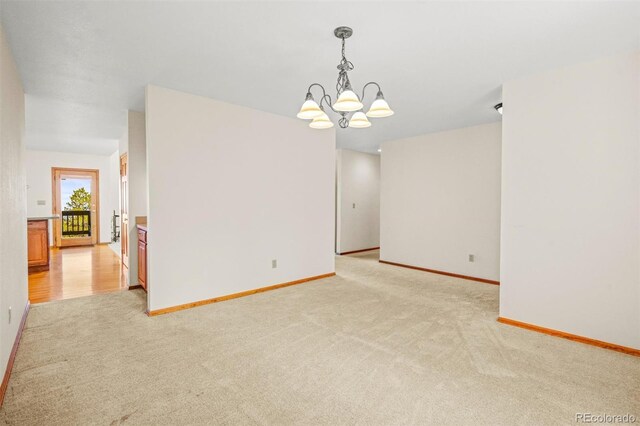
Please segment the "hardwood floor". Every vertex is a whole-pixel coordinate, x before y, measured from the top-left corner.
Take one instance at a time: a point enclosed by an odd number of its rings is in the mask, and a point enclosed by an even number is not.
[[[66,248],[51,248],[50,271],[33,273],[29,275],[29,299],[32,304],[55,300],[59,300],[122,290],[127,288],[125,279],[121,271],[120,258],[106,245]]]

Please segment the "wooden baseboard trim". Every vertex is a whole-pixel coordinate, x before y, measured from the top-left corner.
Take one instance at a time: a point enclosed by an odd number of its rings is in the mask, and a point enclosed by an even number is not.
[[[634,356],[640,357],[640,349],[636,349],[624,346],[602,341],[569,333],[553,329],[543,327],[498,316],[497,321],[501,323],[545,334],[570,340],[581,343],[619,352]]]
[[[335,272],[310,277],[265,287],[254,289],[232,294],[194,302],[146,312],[148,316],[155,316],[169,313],[223,301],[247,296],[259,293],[282,288],[307,282],[335,276]]]
[[[136,285],[132,285],[128,286],[128,290],[130,290],[143,289],[142,285],[138,284]]]
[[[364,252],[376,250],[380,249],[380,247],[373,247],[371,248],[363,249],[359,250],[344,252],[339,253],[339,255],[346,255]]]
[[[448,276],[485,283],[495,285],[500,285],[500,282],[498,281],[475,277],[469,276],[453,273],[414,266],[392,262],[383,260],[379,260],[380,264],[381,263],[412,269],[422,271]]]
[[[0,387],[0,407],[2,406],[8,386],[13,366],[22,334],[30,307],[30,303],[31,302],[27,301],[20,324],[19,325],[17,333],[7,365],[1,386]]]

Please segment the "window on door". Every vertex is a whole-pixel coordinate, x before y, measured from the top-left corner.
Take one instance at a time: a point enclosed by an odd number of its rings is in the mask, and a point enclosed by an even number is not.
[[[98,213],[99,198],[98,187],[98,170],[53,168],[54,212],[59,218],[54,225],[55,237],[55,245],[59,247],[83,245],[92,245],[98,243]]]
[[[62,223],[62,238],[91,237],[92,230],[91,223],[91,179],[80,177],[61,177],[61,195],[62,213],[61,217]]]

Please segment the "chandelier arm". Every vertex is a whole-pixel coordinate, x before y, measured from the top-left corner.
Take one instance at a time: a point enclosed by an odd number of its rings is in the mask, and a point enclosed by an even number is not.
[[[324,110],[322,107],[323,107],[323,102],[327,104],[331,110],[337,113],[339,113],[339,111],[335,110],[332,105],[333,103],[331,96],[327,94],[325,89],[321,84],[317,83],[314,83],[309,86],[307,93],[308,95],[311,94],[311,89],[315,86],[319,86],[322,91],[322,96],[318,99],[320,99],[319,104],[320,108]],[[328,102],[327,100],[328,97]]]
[[[363,104],[364,102],[365,89],[370,85],[374,85],[377,86],[379,94],[380,92],[381,94],[381,89],[378,83],[373,81],[371,82],[367,82],[369,83],[365,84],[362,90],[362,95],[360,99],[360,100]]]
[[[317,86],[321,88],[322,92],[322,97],[321,95],[319,104],[322,110],[323,100],[334,112],[338,112],[337,111],[333,109],[332,104],[333,103],[331,97],[327,94],[325,89],[321,84],[317,83],[314,83],[309,86],[307,94],[311,94],[311,88],[315,86]],[[326,98],[330,99],[327,103]]]
[[[307,93],[309,94],[311,93],[311,89],[312,87],[317,86],[321,88],[323,94],[323,98],[326,94],[325,88],[320,84],[318,83],[312,83],[309,87]]]
[[[331,96],[325,93],[321,99],[320,100],[320,105],[322,109],[322,103],[323,101],[328,105],[331,110],[337,113],[339,113],[339,111],[335,110],[332,105],[333,103]],[[328,97],[328,101],[326,100]]]

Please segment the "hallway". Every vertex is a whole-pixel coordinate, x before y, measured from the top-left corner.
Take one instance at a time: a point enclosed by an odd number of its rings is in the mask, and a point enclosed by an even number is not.
[[[120,259],[108,245],[96,245],[95,246],[75,247],[61,249],[57,248],[51,249],[51,262],[49,271],[34,273],[29,275],[29,299],[32,304],[111,292],[127,288],[125,279],[121,271]]]

